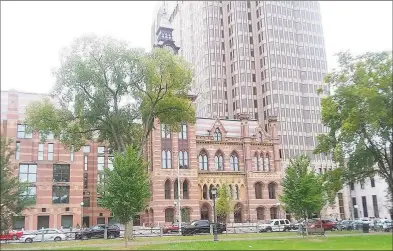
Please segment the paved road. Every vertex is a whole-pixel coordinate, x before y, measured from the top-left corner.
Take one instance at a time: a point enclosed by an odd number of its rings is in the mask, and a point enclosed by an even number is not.
[[[130,247],[135,247],[140,246],[161,244],[176,243],[183,243],[194,242],[196,241],[201,242],[212,241],[213,236],[209,239],[187,240],[173,240],[153,241],[133,242],[129,242],[128,245]],[[299,235],[289,236],[269,236],[265,234],[261,234],[261,236],[255,237],[242,237],[235,238],[237,237],[229,238],[223,238],[222,241],[228,241],[261,240],[284,239],[290,239],[303,238]],[[70,248],[65,245],[57,246],[48,244],[48,247],[22,247],[15,249],[7,249],[5,246],[1,247],[1,250],[48,250]],[[109,247],[113,248],[120,247],[124,247],[124,242],[119,241],[118,243],[99,244],[85,245],[80,246],[85,246],[93,249],[96,248]],[[347,237],[351,236],[374,235],[391,235],[391,233],[370,233],[366,234],[326,234],[326,237]],[[21,244],[26,246],[30,244],[28,244]]]

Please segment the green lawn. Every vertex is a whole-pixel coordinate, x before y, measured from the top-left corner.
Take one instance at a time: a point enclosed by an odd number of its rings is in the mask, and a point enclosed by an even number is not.
[[[93,239],[95,240],[64,242],[55,242],[38,243],[24,244],[26,243],[18,244],[2,244],[0,247],[1,250],[12,250],[43,249],[71,250],[106,249],[118,249],[124,248],[124,241],[121,239],[110,240],[98,239]],[[155,237],[138,237],[128,245],[134,248],[152,244],[156,244],[160,243],[159,246],[163,246],[181,241],[186,241],[195,240],[196,242],[210,240],[214,237],[210,235],[198,235],[194,236],[177,236]],[[225,234],[219,235],[219,240],[238,239],[231,242],[236,242],[246,239],[253,239],[257,239],[280,238],[280,237],[285,238],[298,237],[295,232],[281,232],[279,233],[262,233],[240,234]],[[334,235],[351,234],[361,234],[361,231],[337,231],[335,232],[326,232],[328,236]],[[189,245],[189,242],[182,245]]]
[[[137,250],[392,250],[392,235],[366,235],[364,236],[330,237],[313,237],[298,239],[282,239],[253,240],[231,241],[207,242],[177,243],[172,243],[156,245],[145,245],[137,248]]]

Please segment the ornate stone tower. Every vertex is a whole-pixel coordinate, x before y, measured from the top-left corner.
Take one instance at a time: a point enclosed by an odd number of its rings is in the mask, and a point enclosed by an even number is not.
[[[177,55],[180,48],[180,47],[176,46],[175,42],[172,35],[173,29],[168,17],[166,10],[164,8],[164,10],[161,17],[160,18],[158,28],[156,32],[157,40],[156,44],[153,45],[153,47],[167,48],[168,49],[172,52]]]

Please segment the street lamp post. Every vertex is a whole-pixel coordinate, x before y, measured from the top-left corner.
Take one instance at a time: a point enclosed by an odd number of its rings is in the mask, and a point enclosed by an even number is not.
[[[216,200],[217,190],[214,186],[211,191],[213,199],[213,206],[214,216],[213,229],[214,239],[212,240],[217,241],[218,241],[217,230],[217,222],[216,205]]]
[[[80,227],[82,230],[83,224],[83,211],[84,203],[83,200],[80,204],[81,208],[81,223]]]
[[[281,206],[280,202],[276,202],[278,203],[276,204],[278,208],[279,218],[280,219],[281,219],[281,215],[280,204]]]
[[[175,220],[174,224],[176,221],[177,206],[178,205],[177,201],[174,201],[174,222]]]
[[[178,198],[177,202],[178,210],[178,228],[179,226],[178,234],[181,235],[182,235],[182,223],[181,206],[181,192],[180,170],[180,165],[178,166],[177,175],[177,180]]]

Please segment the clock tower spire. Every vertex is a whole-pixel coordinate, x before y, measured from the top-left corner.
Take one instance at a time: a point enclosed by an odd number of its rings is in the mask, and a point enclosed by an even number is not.
[[[164,9],[159,21],[158,27],[156,33],[157,38],[157,42],[152,46],[155,48],[157,47],[162,48],[167,48],[171,50],[174,54],[178,54],[180,47],[176,46],[172,36],[173,28],[171,23],[170,23],[166,8],[164,4]]]

